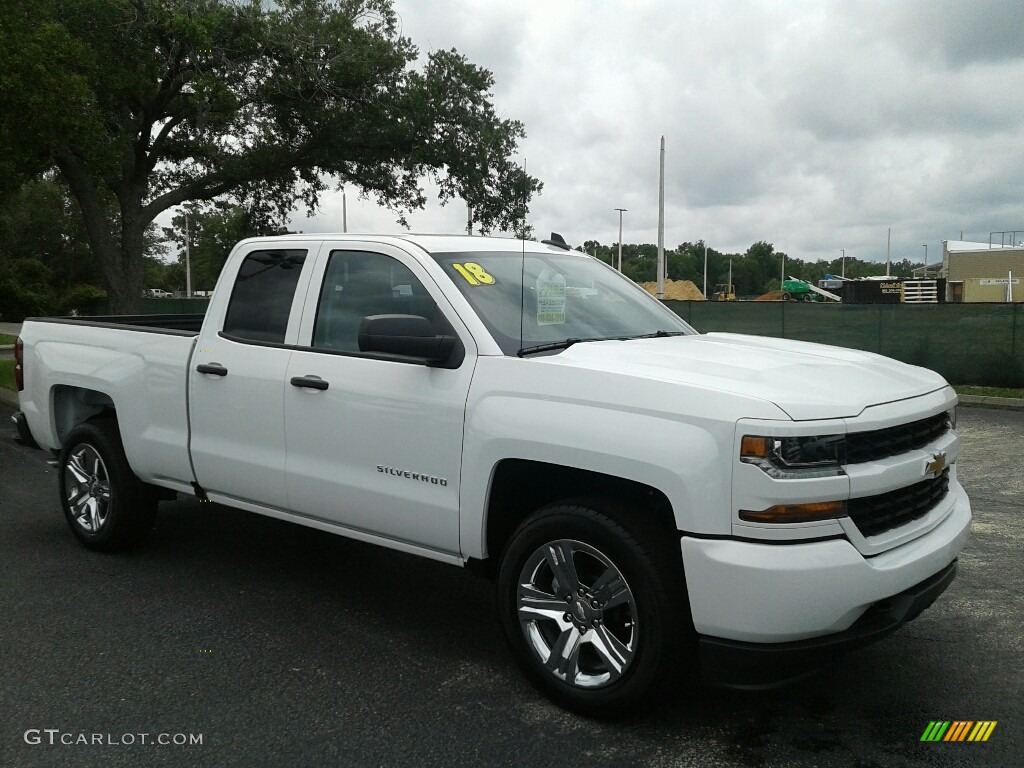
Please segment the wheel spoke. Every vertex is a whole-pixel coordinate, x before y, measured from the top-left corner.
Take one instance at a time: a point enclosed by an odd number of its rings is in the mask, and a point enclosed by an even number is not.
[[[578,670],[578,662],[581,645],[581,636],[574,626],[563,630],[551,648],[551,652],[545,664],[547,669],[558,676],[568,681],[574,681]]]
[[[88,487],[85,485],[77,485],[72,489],[68,499],[68,505],[76,509],[79,504],[88,494]]]
[[[536,588],[528,584],[521,584],[519,588],[519,614],[521,619],[552,619],[557,620],[561,623],[567,608],[565,601],[560,598]]]
[[[608,568],[595,583],[592,589],[601,606],[606,610],[628,602],[630,595],[628,586],[616,568]]]
[[[575,593],[580,586],[573,558],[573,551],[569,542],[553,542],[547,546],[545,554],[546,561],[551,569],[557,584],[560,589],[570,593]]]
[[[91,496],[87,503],[87,508],[92,532],[94,533],[98,531],[101,524],[100,515],[100,505],[98,500]]]
[[[96,490],[96,495],[98,499],[104,502],[109,502],[111,495],[109,485],[105,482],[97,485]]]
[[[66,467],[78,483],[87,483],[90,479],[87,471],[82,464],[82,453],[70,457]]]
[[[589,634],[589,641],[605,663],[607,669],[613,680],[621,676],[623,670],[632,658],[633,652],[602,624],[592,630]]]

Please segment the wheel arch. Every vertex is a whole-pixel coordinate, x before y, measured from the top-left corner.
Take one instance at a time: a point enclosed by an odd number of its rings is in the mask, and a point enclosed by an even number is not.
[[[524,459],[505,459],[498,463],[493,471],[484,517],[484,558],[474,564],[485,576],[496,573],[496,563],[515,530],[524,519],[541,507],[560,501],[583,497],[603,499],[618,505],[643,509],[650,524],[667,532],[675,533],[677,529],[671,504],[667,496],[657,488],[632,480],[589,470]]]
[[[109,413],[113,416],[116,411],[114,400],[107,394],[98,390],[68,385],[55,385],[51,391],[52,428],[58,446],[62,446],[66,437],[76,426],[102,414]]]

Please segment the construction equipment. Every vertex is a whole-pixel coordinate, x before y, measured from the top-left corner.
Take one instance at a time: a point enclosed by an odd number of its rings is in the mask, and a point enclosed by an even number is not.
[[[788,280],[783,281],[782,285],[783,297],[784,300],[806,301],[821,301],[826,298],[836,301],[841,301],[841,297],[805,281],[790,276]]]
[[[712,295],[714,301],[736,301],[735,286],[731,284],[717,284]]]

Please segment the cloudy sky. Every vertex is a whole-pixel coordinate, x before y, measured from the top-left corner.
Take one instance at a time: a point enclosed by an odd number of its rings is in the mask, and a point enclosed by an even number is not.
[[[990,231],[1024,229],[1024,9],[1021,0],[761,0],[615,0],[395,0],[404,32],[425,52],[453,47],[496,75],[493,99],[500,115],[522,120],[528,133],[519,155],[545,188],[531,204],[530,221],[539,235],[558,230],[574,246],[590,238],[609,244],[618,241],[618,207],[625,208],[623,241],[656,243],[659,139],[666,136],[666,248],[701,239],[723,252],[741,252],[758,239],[803,260],[836,259],[844,247],[848,256],[884,262],[888,227],[892,229],[892,258],[922,261],[926,242],[930,262],[940,259],[942,239],[988,241]],[[466,207],[457,202],[441,208],[435,200],[408,218],[413,232],[457,232],[465,230]],[[347,194],[349,231],[396,232],[395,214]],[[314,221],[297,217],[291,225],[305,231],[341,231],[341,195],[332,195]]]

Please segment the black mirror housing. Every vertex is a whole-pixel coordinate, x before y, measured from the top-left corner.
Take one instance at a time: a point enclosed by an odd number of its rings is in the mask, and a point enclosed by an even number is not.
[[[458,339],[453,335],[437,335],[429,320],[419,315],[385,314],[363,317],[358,332],[358,344],[361,352],[373,352],[400,356],[406,358],[419,358],[428,363],[437,364],[448,362],[458,345]]]

